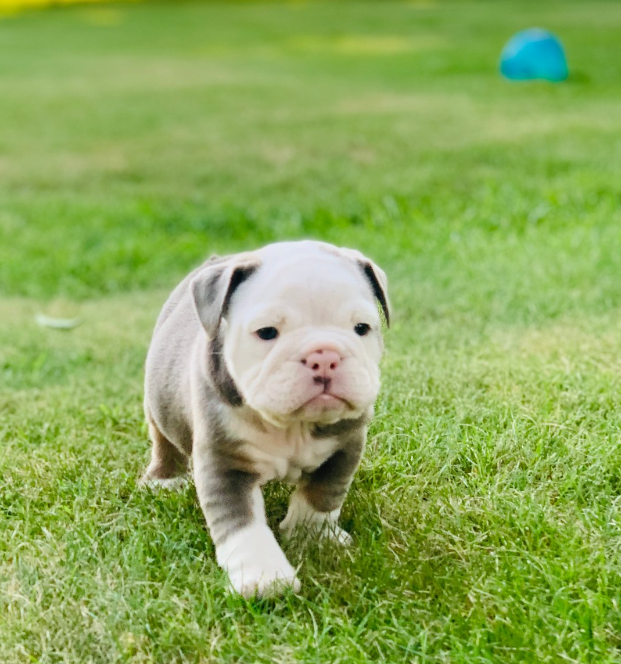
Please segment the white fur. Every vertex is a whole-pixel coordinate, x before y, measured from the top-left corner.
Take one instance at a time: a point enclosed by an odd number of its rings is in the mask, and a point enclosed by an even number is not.
[[[372,291],[358,265],[325,248],[322,243],[304,242],[292,246],[287,243],[272,245],[255,253],[264,263],[258,273],[238,287],[232,298],[227,316],[224,355],[230,373],[248,405],[268,422],[283,428],[294,422],[332,423],[345,418],[357,418],[373,404],[379,389],[379,361],[382,353],[381,322]],[[310,353],[319,349],[336,351],[341,357],[340,366],[334,371],[329,393],[338,398],[328,405],[312,401],[323,392],[323,386],[315,384],[311,372],[301,361]],[[261,327],[276,327],[280,333],[275,340],[262,341],[255,333]],[[359,322],[371,325],[371,331],[365,336],[358,336],[353,329]]]
[[[260,484],[276,479],[294,482],[299,480],[302,472],[310,472],[316,469],[334,453],[339,441],[332,438],[318,438],[311,435],[312,425],[304,422],[295,422],[284,428],[263,422],[258,426],[251,414],[246,409],[239,412],[237,417],[230,421],[231,433],[241,440],[249,441],[242,448],[244,454],[254,462],[256,471],[260,476]]]
[[[222,545],[217,548],[216,553],[218,564],[227,572],[231,585],[236,592],[247,598],[255,596],[266,597],[282,592],[286,588],[291,588],[295,593],[300,590],[301,585],[296,576],[296,572],[285,556],[265,520],[263,500],[260,490],[256,488],[253,494],[254,504],[254,519],[253,523],[228,537]]]
[[[142,485],[154,490],[163,489],[163,490],[180,492],[185,489],[189,482],[187,477],[182,476],[171,478],[151,478],[141,482]]]

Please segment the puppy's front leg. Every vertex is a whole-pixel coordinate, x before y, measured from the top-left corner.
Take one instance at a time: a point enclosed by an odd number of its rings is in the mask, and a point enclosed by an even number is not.
[[[351,545],[352,538],[347,532],[338,526],[338,518],[354,474],[359,464],[366,437],[366,427],[349,438],[346,446],[334,454],[312,473],[304,475],[298,487],[291,496],[289,508],[286,516],[279,526],[286,536],[291,536],[295,529],[301,526],[327,537],[344,545]]]
[[[263,499],[258,475],[236,468],[235,458],[215,454],[196,444],[194,458],[194,475],[199,498],[215,547],[218,564],[227,572],[232,586],[238,593],[247,598],[254,596],[264,597],[276,594],[288,587],[297,592],[300,588],[300,583],[296,576],[295,569],[291,566],[277,542],[266,521]]]

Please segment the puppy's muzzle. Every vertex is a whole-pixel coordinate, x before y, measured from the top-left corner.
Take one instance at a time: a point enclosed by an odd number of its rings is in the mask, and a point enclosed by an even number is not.
[[[324,349],[320,348],[310,353],[300,361],[308,370],[312,376],[313,382],[318,385],[323,385],[325,390],[327,391],[332,381],[334,374],[341,363],[342,359],[341,355],[334,350]]]

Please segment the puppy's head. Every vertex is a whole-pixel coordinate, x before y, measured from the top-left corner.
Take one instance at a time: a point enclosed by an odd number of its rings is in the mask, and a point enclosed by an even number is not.
[[[373,405],[379,391],[379,363],[383,348],[381,333],[382,321],[378,301],[387,324],[390,318],[385,273],[359,252],[317,242],[306,241],[274,244],[257,251],[217,260],[205,267],[190,283],[197,312],[210,341],[210,372],[221,396],[232,405],[247,404],[269,422],[281,426],[300,421],[328,424],[344,419],[359,417]]]

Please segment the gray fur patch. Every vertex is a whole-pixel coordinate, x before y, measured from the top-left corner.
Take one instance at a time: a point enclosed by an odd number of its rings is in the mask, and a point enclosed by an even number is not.
[[[196,312],[209,337],[215,337],[222,319],[227,313],[232,295],[242,282],[254,273],[259,266],[258,262],[236,265],[230,265],[231,261],[213,260],[206,263],[204,267],[193,276],[190,282],[190,288]]]
[[[330,512],[341,507],[350,485],[353,476],[359,464],[365,444],[366,434],[366,426],[360,426],[338,437],[342,439],[342,447],[313,472],[303,475],[300,486],[300,490],[312,507],[319,512]]]
[[[201,506],[205,515],[214,544],[219,547],[230,535],[247,526],[253,521],[252,491],[258,484],[259,476],[254,470],[253,463],[240,452],[241,443],[228,434],[217,408],[211,407],[206,414],[209,420],[208,463],[203,466],[203,475],[197,484]]]
[[[209,372],[217,392],[226,403],[234,407],[243,406],[243,398],[237,387],[226,366],[223,352],[224,342],[221,329],[221,322],[228,312],[231,297],[240,284],[255,272],[259,265],[249,265],[236,268],[231,276],[218,318],[216,333],[208,348],[209,355],[208,362]],[[222,287],[222,271],[218,271],[204,282],[204,295],[206,299],[212,301],[216,299],[218,290]],[[220,262],[213,257],[211,258],[216,263]]]
[[[226,366],[223,351],[223,345],[222,333],[218,329],[218,334],[210,343],[208,348],[209,356],[208,360],[209,372],[215,388],[222,399],[228,404],[234,407],[238,407],[243,405],[243,398],[238,389]]]
[[[368,423],[369,419],[368,415],[364,415],[356,419],[344,419],[328,425],[315,425],[315,426],[311,433],[314,438],[333,438],[342,436],[350,433],[364,426]]]

